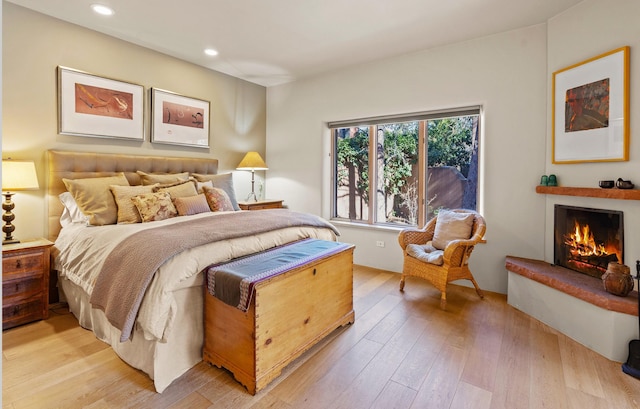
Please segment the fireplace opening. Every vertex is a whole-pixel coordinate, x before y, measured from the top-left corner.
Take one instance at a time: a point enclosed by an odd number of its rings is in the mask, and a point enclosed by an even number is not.
[[[554,214],[554,256],[555,264],[598,278],[605,274],[609,262],[624,263],[623,252],[624,245],[623,240],[623,213],[619,211],[586,208],[560,205],[556,204]]]

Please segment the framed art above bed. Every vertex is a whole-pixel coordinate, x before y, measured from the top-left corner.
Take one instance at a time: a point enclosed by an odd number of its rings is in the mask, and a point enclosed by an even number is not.
[[[79,136],[117,138],[144,141],[144,90],[143,86],[131,83],[103,77],[58,65],[58,130],[60,134]]]
[[[209,148],[209,131],[210,103],[204,100],[188,97],[157,88],[151,88],[152,112],[151,142],[206,148]]]

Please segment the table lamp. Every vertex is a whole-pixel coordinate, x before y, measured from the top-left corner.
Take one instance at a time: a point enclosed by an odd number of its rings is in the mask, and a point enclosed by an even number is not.
[[[16,227],[11,224],[15,217],[12,211],[16,205],[10,200],[15,191],[30,190],[37,190],[39,187],[35,165],[33,161],[29,161],[2,159],[2,190],[5,200],[2,205],[4,212],[2,218],[5,223],[2,230],[5,234],[2,244],[19,243],[19,240],[15,239],[12,234]]]
[[[254,200],[252,201],[257,202],[257,198],[254,191],[254,174],[255,170],[269,170],[266,164],[258,152],[252,152],[247,153],[237,167],[237,170],[251,170],[251,192],[248,196],[246,201]]]

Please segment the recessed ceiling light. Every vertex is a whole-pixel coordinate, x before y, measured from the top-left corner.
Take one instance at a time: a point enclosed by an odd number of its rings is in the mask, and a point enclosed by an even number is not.
[[[218,51],[217,51],[214,49],[208,48],[204,50],[205,55],[214,56],[218,55]]]
[[[90,6],[93,10],[93,11],[99,14],[107,16],[110,16],[114,14],[114,10],[109,7],[102,5],[98,4],[94,4]]]

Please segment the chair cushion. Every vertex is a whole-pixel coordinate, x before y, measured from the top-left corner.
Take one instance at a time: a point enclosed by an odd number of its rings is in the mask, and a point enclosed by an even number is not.
[[[475,217],[473,213],[461,213],[443,210],[438,213],[433,240],[433,246],[437,249],[444,250],[450,241],[458,239],[470,239]]]
[[[436,249],[429,241],[426,245],[410,244],[406,245],[406,254],[419,260],[432,264],[439,265],[443,265],[443,251]]]

